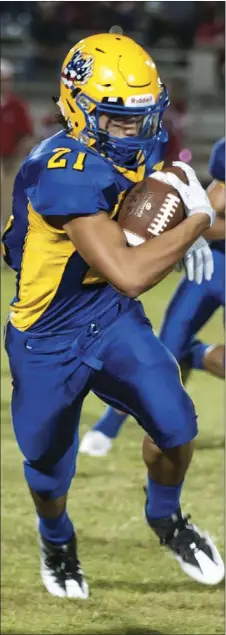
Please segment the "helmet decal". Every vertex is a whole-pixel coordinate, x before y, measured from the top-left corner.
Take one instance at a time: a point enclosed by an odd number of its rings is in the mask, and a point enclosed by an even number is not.
[[[74,83],[78,82],[81,84],[85,84],[89,79],[92,76],[94,59],[92,56],[85,56],[81,51],[81,49],[77,49],[71,59],[63,70],[62,75],[62,82],[69,88],[73,87]]]

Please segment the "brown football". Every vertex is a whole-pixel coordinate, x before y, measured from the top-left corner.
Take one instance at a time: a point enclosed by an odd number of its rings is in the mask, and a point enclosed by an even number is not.
[[[134,186],[125,197],[119,209],[118,222],[124,231],[129,245],[136,246],[159,235],[168,230],[173,228],[185,219],[184,206],[181,197],[173,187],[156,180],[150,176]],[[175,174],[185,183],[188,181],[184,172],[181,168],[170,165],[164,168],[163,172],[169,171]]]

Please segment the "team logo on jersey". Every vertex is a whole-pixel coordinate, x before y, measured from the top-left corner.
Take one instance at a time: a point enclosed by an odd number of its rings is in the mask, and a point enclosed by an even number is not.
[[[74,54],[72,58],[64,69],[62,73],[62,81],[68,88],[72,88],[75,83],[85,84],[89,79],[92,75],[93,71],[93,66],[94,58],[91,56],[85,56],[79,48]]]

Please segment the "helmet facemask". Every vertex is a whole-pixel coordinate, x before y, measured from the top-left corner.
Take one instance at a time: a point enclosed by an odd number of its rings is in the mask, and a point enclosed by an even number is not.
[[[162,116],[169,102],[168,95],[166,88],[162,85],[162,90],[155,104],[145,106],[127,107],[122,104],[122,100],[115,98],[115,103],[103,99],[102,103],[97,102],[81,91],[76,98],[76,105],[82,112],[85,118],[86,125],[79,138],[88,145],[92,139],[95,143],[95,149],[100,153],[117,165],[126,168],[135,168],[145,163],[151,155],[154,150],[157,141],[160,139],[162,130]],[[106,130],[100,128],[99,121],[102,114],[106,114],[109,118],[114,117],[122,118],[134,116],[141,118],[141,126],[138,135],[134,136],[117,137],[112,135]]]

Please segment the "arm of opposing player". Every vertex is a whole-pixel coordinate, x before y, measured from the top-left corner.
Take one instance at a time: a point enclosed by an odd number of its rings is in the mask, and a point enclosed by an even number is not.
[[[207,189],[207,193],[210,201],[213,208],[216,212],[216,218],[213,226],[204,233],[204,237],[208,240],[220,240],[225,239],[225,184],[216,180],[213,180]]]

